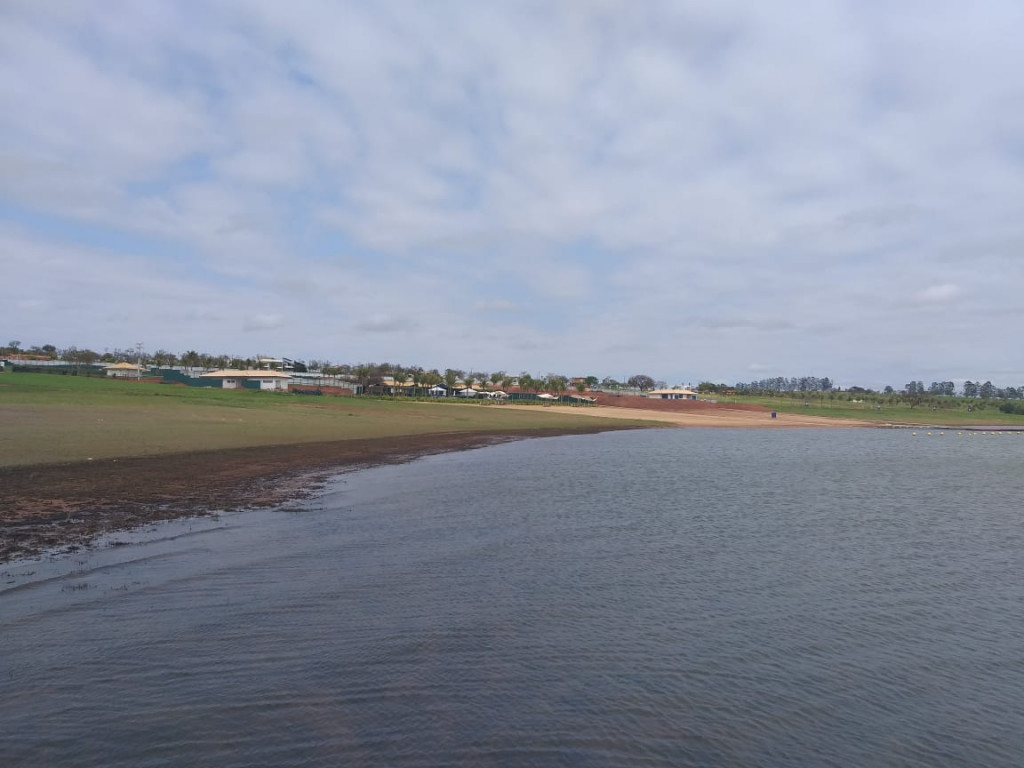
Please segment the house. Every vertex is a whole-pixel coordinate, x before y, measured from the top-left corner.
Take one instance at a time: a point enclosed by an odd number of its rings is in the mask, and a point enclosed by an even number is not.
[[[381,394],[386,393],[392,395],[407,395],[415,392],[417,388],[414,382],[409,377],[404,381],[398,381],[392,376],[383,376],[379,387]]]
[[[277,370],[241,370],[223,369],[199,375],[199,378],[207,380],[220,379],[222,388],[227,389],[234,389],[242,387],[264,391],[287,391],[291,380],[292,376]]]
[[[135,364],[127,362],[121,362],[104,366],[107,377],[124,378],[136,378],[140,377],[142,371],[141,367]]]
[[[692,390],[684,388],[673,388],[671,389],[660,389],[651,391],[646,394],[647,398],[677,400],[698,400],[698,393]]]

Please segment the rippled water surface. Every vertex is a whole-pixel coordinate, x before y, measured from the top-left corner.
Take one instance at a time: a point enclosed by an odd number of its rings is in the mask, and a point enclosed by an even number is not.
[[[911,434],[903,431],[708,431],[695,429],[630,432],[526,441],[340,476],[316,499],[295,505],[159,526],[85,553],[0,567],[0,763],[6,766],[578,765],[583,766],[1017,766],[1024,755],[1024,436]]]

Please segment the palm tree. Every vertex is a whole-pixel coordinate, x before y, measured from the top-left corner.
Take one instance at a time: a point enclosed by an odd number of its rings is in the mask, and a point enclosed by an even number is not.
[[[200,355],[194,350],[188,350],[180,358],[182,366],[191,369],[197,367],[200,362]]]

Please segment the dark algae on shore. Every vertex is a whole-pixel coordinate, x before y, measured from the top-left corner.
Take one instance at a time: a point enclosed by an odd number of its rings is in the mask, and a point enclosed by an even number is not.
[[[131,527],[152,521],[251,507],[270,506],[307,495],[331,473],[381,464],[405,461],[418,456],[474,448],[517,439],[628,428],[610,421],[599,429],[589,426],[576,430],[525,430],[502,433],[448,433],[247,448],[142,457],[131,457],[64,464],[0,467],[0,562],[36,554],[48,549],[81,547],[100,534]]]

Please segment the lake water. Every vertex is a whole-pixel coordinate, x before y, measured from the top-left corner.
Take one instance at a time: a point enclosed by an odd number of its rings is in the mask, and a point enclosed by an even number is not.
[[[440,766],[1019,766],[1024,758],[1024,436],[865,430],[780,431],[687,429],[625,432],[524,441],[339,476],[316,498],[289,506],[155,526],[89,552],[0,567],[0,764],[7,766]]]

